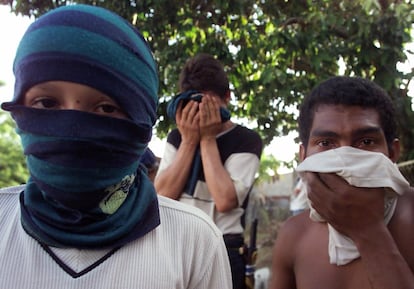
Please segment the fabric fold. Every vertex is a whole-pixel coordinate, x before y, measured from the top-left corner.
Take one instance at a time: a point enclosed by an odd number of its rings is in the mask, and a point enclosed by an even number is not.
[[[167,114],[169,118],[175,121],[176,112],[179,104],[182,100],[184,102],[188,102],[192,100],[194,101],[201,102],[201,98],[204,97],[202,93],[196,90],[188,90],[177,95],[170,101],[167,107]],[[230,120],[231,115],[228,109],[224,108],[225,107],[220,107],[220,113],[222,121],[223,122]]]

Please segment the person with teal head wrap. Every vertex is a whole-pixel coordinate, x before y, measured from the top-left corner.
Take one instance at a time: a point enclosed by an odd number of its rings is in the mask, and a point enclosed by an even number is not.
[[[10,112],[17,125],[16,131],[20,136],[30,176],[25,185],[0,190],[0,234],[2,238],[0,253],[2,273],[0,288],[231,288],[231,279],[228,261],[223,255],[226,251],[220,232],[202,212],[158,196],[141,163],[151,137],[152,127],[157,119],[158,91],[158,80],[156,64],[147,43],[138,30],[121,17],[106,9],[87,5],[71,5],[55,9],[38,18],[26,31],[17,50],[13,68],[16,80],[14,98],[0,106]],[[19,273],[25,271],[25,279]]]
[[[176,122],[177,127],[168,134],[166,145],[155,180],[155,186],[159,194],[172,198],[199,208],[209,215],[222,232],[228,251],[232,272],[233,289],[245,289],[245,257],[242,253],[244,246],[243,232],[244,228],[244,215],[250,190],[253,185],[259,165],[262,148],[262,140],[257,133],[243,126],[235,124],[230,118],[230,112],[228,108],[230,100],[230,84],[222,63],[211,54],[201,53],[188,60],[181,71],[179,83],[180,93],[172,99],[167,108],[168,115]]]

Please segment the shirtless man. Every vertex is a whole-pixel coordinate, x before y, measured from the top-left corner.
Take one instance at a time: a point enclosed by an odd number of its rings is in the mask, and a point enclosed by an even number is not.
[[[327,222],[315,222],[309,219],[309,210],[287,220],[278,235],[273,254],[271,289],[317,289],[324,288],[347,289],[414,289],[414,192],[409,189],[399,198],[394,214],[387,227],[384,222],[384,188],[360,188],[350,185],[342,178],[335,174],[306,172],[304,176],[312,206]],[[395,114],[390,100],[384,91],[372,82],[360,78],[342,77],[334,77],[317,86],[304,101],[300,111],[299,126],[301,142],[300,153],[301,161],[313,154],[340,147],[348,146],[368,151],[384,153],[393,163],[398,160],[400,149],[396,135]],[[338,231],[353,240],[361,256],[347,264],[339,266],[330,263],[328,252],[328,223]]]

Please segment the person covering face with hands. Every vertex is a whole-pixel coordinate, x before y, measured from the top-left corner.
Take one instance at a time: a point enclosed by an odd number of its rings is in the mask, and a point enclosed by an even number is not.
[[[168,115],[175,120],[177,127],[169,133],[164,153],[155,181],[155,186],[160,194],[200,208],[212,218],[223,234],[230,259],[233,281],[233,288],[244,288],[245,261],[240,249],[244,245],[243,235],[244,225],[242,220],[249,191],[253,184],[258,167],[262,148],[262,142],[258,134],[249,129],[234,123],[230,120],[230,113],[227,108],[230,100],[229,81],[221,63],[211,55],[202,53],[187,61],[180,75],[179,85],[181,93],[174,98],[168,107]]]

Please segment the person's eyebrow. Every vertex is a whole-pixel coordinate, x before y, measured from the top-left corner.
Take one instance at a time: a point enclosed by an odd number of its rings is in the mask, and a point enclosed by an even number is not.
[[[382,134],[383,131],[381,127],[377,126],[370,126],[372,127],[367,127],[358,129],[353,132],[353,135],[358,136],[362,136],[368,134]]]
[[[378,134],[382,133],[382,128],[378,126],[368,126],[370,127],[365,127],[357,129],[351,133],[354,135],[359,136],[360,136],[368,134]],[[311,132],[310,137],[330,137],[332,138],[339,137],[339,134],[335,132],[330,130],[320,129],[316,129]]]
[[[329,137],[334,138],[339,136],[339,134],[334,132],[330,130],[318,129],[316,129],[311,132],[310,137]]]

